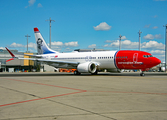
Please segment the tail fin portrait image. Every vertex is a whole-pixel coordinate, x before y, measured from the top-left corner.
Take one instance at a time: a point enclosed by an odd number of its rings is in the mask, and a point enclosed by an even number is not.
[[[38,29],[39,28],[34,28],[35,37],[37,46],[37,51],[39,55],[43,54],[56,53],[56,51],[51,50],[47,45],[41,34]]]

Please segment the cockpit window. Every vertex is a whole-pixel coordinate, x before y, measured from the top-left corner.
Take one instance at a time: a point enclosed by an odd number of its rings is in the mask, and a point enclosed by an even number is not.
[[[150,57],[154,57],[151,55],[143,55],[143,57],[147,58]]]

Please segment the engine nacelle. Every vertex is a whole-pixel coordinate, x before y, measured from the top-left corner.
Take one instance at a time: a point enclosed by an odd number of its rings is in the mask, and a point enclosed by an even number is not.
[[[97,68],[96,67],[95,63],[89,62],[85,62],[87,63],[82,63],[77,66],[77,68],[78,72],[83,73],[95,73]]]

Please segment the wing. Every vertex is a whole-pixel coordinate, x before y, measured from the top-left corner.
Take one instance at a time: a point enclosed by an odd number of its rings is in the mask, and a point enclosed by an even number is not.
[[[15,55],[7,48],[6,48],[9,53],[10,53],[13,58],[9,60],[19,59],[26,60],[30,60],[42,62],[55,67],[59,67],[66,68],[66,67],[71,68],[76,68],[78,66],[79,62],[74,62],[66,61],[54,60],[44,59],[39,57],[41,56],[35,55],[29,55],[25,54],[25,56],[31,56],[36,58],[21,58],[15,57]]]
[[[67,61],[53,60],[45,59],[31,58],[16,58],[19,59],[23,59],[36,61],[48,63],[54,63],[61,64],[65,64],[78,65],[80,63],[78,62],[71,62]]]
[[[71,62],[67,61],[53,60],[45,59],[31,58],[16,58],[19,59],[24,59],[36,61],[41,62],[47,64],[51,66],[53,66],[57,68],[77,68],[77,67],[79,63],[80,62]]]

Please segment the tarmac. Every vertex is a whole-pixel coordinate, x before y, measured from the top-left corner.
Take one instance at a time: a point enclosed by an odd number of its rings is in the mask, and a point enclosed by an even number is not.
[[[167,73],[148,73],[143,77],[139,76],[139,73],[100,73],[97,75],[84,74],[80,75],[73,75],[73,73],[0,73],[0,120],[167,120]]]

